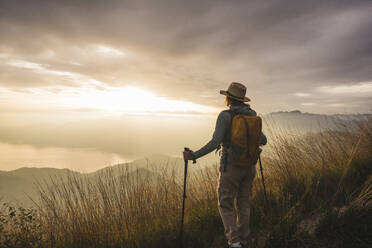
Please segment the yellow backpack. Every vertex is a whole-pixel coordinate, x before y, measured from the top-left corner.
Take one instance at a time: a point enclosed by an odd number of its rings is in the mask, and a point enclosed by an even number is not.
[[[262,120],[259,116],[252,116],[241,114],[237,114],[232,118],[231,131],[231,140],[226,150],[227,152],[227,165],[246,166],[251,166],[256,164],[260,154],[261,150],[259,146],[261,142]]]

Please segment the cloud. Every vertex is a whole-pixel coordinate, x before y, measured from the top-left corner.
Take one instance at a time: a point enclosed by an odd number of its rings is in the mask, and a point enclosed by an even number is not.
[[[306,98],[311,96],[312,95],[308,93],[304,93],[298,92],[294,94],[296,96]]]
[[[372,82],[363,82],[359,83],[350,85],[346,85],[326,86],[322,86],[317,88],[318,91],[321,92],[329,94],[340,94],[355,95],[359,96],[359,94],[367,94],[372,93]]]
[[[185,101],[168,99],[157,95],[152,92],[140,88],[132,87],[113,87],[102,83],[99,87],[87,84],[83,87],[50,87],[21,89],[4,89],[0,88],[0,96],[4,95],[0,100],[0,108],[4,108],[8,112],[13,111],[18,113],[27,111],[44,113],[51,112],[66,112],[70,111],[75,112],[93,112],[95,109],[95,115],[118,116],[123,114],[130,115],[149,115],[153,116],[158,114],[171,116],[186,115],[207,115],[212,113],[216,114],[218,110],[212,107]],[[6,106],[1,104],[1,100],[6,101]],[[89,111],[82,111],[88,109]]]
[[[337,85],[320,86],[312,89],[307,93],[296,93],[295,95],[302,98],[306,98],[309,102],[303,102],[300,104],[308,109],[315,106],[319,109],[326,109],[330,112],[337,112],[337,110],[342,108],[343,112],[356,112],[361,113],[370,112],[372,104],[372,82],[361,82],[348,85],[343,84]]]
[[[313,106],[317,104],[313,102],[312,102],[305,102],[301,104],[304,106]]]
[[[328,104],[329,107],[336,107],[334,108],[344,107],[347,105],[343,103],[331,103],[333,104]]]
[[[16,67],[25,69],[29,69],[39,71],[43,71],[41,72],[48,71],[40,64],[34,63],[26,61],[10,61],[6,63],[8,64],[8,65]]]
[[[44,65],[27,61],[19,60],[11,60],[6,63],[7,64],[14,67],[23,69],[30,70],[35,73],[40,74],[44,74],[50,76],[55,76],[60,78],[66,81],[70,83],[68,84],[75,83],[79,86],[90,85],[88,86],[104,87],[105,83],[99,81],[82,74],[65,71],[51,69],[51,65]]]
[[[119,50],[115,49],[114,48],[102,45],[98,45],[96,49],[97,51],[97,52],[110,56],[121,56],[125,55],[125,53]]]
[[[213,106],[223,106],[223,100],[217,92],[233,81],[241,81],[247,85],[252,104],[262,111],[270,111],[276,108],[289,108],[301,105],[303,97],[314,98],[318,96],[295,95],[298,93],[306,94],[316,88],[324,86],[352,85],[356,82],[369,82],[372,78],[371,63],[372,45],[372,4],[368,1],[321,1],[289,0],[284,3],[276,1],[156,1],[100,1],[96,0],[76,2],[71,0],[61,1],[1,1],[0,6],[0,54],[7,54],[0,57],[0,87],[41,87],[68,83],[64,80],[56,80],[24,70],[7,67],[1,62],[8,59],[30,61],[36,64],[52,66],[46,69],[82,75],[117,88],[132,85],[150,90],[164,97]],[[72,81],[76,79],[60,75]]]

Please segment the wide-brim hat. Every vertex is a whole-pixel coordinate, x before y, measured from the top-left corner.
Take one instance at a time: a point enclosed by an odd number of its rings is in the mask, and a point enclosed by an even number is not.
[[[246,87],[242,84],[237,82],[233,82],[229,85],[228,90],[220,90],[220,94],[224,95],[230,98],[243,102],[249,102],[250,100],[249,98],[245,96],[246,94]]]

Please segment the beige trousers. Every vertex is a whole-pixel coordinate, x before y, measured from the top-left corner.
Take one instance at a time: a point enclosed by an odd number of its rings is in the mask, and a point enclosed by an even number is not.
[[[250,233],[250,229],[249,225],[250,219],[250,202],[252,194],[252,189],[253,181],[256,175],[256,165],[244,167],[240,166],[228,166],[225,171],[221,171],[220,174],[218,188],[218,204],[219,210],[225,229],[225,235],[229,244],[236,242],[248,241]]]

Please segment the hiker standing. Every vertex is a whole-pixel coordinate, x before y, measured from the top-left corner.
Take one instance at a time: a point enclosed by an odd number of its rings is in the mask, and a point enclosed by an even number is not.
[[[184,152],[184,160],[195,160],[213,151],[222,147],[219,182],[217,191],[218,195],[218,205],[220,214],[224,225],[226,238],[230,247],[248,247],[248,241],[250,233],[249,220],[250,222],[250,203],[252,192],[252,187],[256,172],[256,163],[261,150],[258,146],[267,144],[266,136],[262,132],[262,123],[255,111],[251,109],[249,105],[244,103],[251,101],[246,95],[246,87],[242,84],[233,81],[230,85],[227,91],[221,90],[219,93],[226,96],[226,105],[230,108],[221,112],[218,116],[214,133],[212,139],[204,146],[200,149],[194,152],[190,150]],[[234,209],[236,207],[236,216]]]

